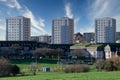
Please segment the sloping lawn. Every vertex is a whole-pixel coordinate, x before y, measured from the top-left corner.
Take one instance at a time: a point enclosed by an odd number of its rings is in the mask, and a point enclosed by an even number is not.
[[[10,62],[14,63],[12,64],[16,64],[20,67],[21,71],[21,72],[25,72],[25,76],[21,76],[17,75],[16,77],[6,77],[0,78],[0,80],[120,80],[120,72],[97,72],[94,66],[90,66],[90,72],[86,73],[72,73],[56,72],[50,72],[46,73],[42,72],[38,72],[37,75],[33,76],[28,69],[28,68],[32,62],[35,62],[32,60],[14,60]],[[57,67],[59,66],[55,63],[58,61],[52,60],[38,60],[38,64],[41,69],[45,66],[47,66],[51,68],[52,69],[56,68]]]
[[[120,80],[120,72],[95,72],[81,73],[61,73],[63,72],[59,73],[53,72],[47,73],[43,73],[41,72],[39,73],[35,76],[30,75],[26,76],[12,77],[0,78],[0,80]]]

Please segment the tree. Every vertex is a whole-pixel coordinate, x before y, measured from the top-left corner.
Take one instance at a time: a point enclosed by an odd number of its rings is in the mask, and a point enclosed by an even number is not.
[[[120,57],[113,57],[111,60],[113,61],[114,65],[117,69],[119,72],[120,70]]]
[[[109,60],[113,61],[114,65],[117,69],[118,70],[120,70],[120,57],[118,55],[117,51],[116,51],[114,56],[110,59]]]
[[[76,50],[72,50],[72,54],[73,56],[82,57],[84,56],[84,54],[83,50],[79,49],[74,49]]]
[[[44,57],[42,56],[46,56],[47,51],[48,53],[48,48],[37,48],[35,51],[35,55],[37,58],[41,56]]]
[[[95,66],[98,71],[102,71],[103,70],[105,65],[105,61],[101,59],[98,59],[95,64]]]
[[[60,56],[62,56],[63,50],[59,48],[55,50],[57,51],[56,52],[58,57],[58,62],[60,62]]]
[[[47,51],[46,56],[48,56],[48,58],[53,58],[55,55],[55,50],[53,49],[48,48]]]
[[[59,49],[55,49],[45,48],[37,48],[35,51],[35,55],[37,58],[41,56],[47,58],[51,58],[55,57],[60,58],[61,54],[62,56],[63,50],[58,48]]]
[[[117,71],[115,70],[120,71],[120,57],[118,55],[117,51],[116,51],[114,56],[111,58],[106,60],[105,69],[107,71]]]
[[[116,71],[117,69],[117,68],[114,64],[114,62],[110,60],[106,60],[106,62],[104,68],[106,71]]]
[[[12,72],[13,76],[17,76],[15,75],[20,73],[20,68],[16,65],[12,65],[11,68],[11,74]]]
[[[47,55],[58,58],[59,60],[61,55],[62,57],[63,51],[63,50],[59,48],[55,49],[48,49],[48,51]]]
[[[8,76],[10,75],[11,71],[11,65],[7,59],[0,59],[0,75],[1,77]]]
[[[38,68],[37,63],[32,63],[30,66],[30,71],[34,74],[32,75],[36,75],[37,70]]]
[[[12,75],[14,76],[20,72],[20,68],[18,66],[14,65],[13,65],[6,59],[0,59],[0,77],[9,76],[10,74],[14,74]]]

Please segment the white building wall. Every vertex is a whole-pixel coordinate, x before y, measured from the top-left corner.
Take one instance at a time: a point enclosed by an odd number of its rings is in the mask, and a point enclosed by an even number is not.
[[[107,59],[112,58],[115,54],[115,52],[110,50],[112,49],[111,48],[108,44],[107,47],[106,45],[104,49],[105,53],[105,58]]]
[[[87,47],[87,50],[91,56],[91,57],[103,59],[104,55],[104,51],[97,51],[97,47]]]
[[[98,47],[91,47],[79,46],[72,46],[70,47],[71,51],[73,49],[81,49],[85,51],[84,53],[85,57],[90,57],[103,59],[104,57],[104,51],[100,50],[102,51],[98,51],[97,48]]]
[[[31,19],[20,16],[17,16],[19,17],[10,17],[6,19],[6,40],[9,41],[26,41],[30,40],[30,20]]]
[[[31,36],[31,41],[35,41],[47,43],[50,43],[50,39],[51,37],[47,35],[41,35],[39,36]]]
[[[115,43],[116,35],[116,20],[112,18],[99,18],[95,20],[95,33],[96,39],[96,43]]]
[[[65,17],[61,17],[63,18],[59,18],[53,19],[52,24],[52,44],[73,44],[73,40],[74,30],[74,23],[73,19],[72,19]]]

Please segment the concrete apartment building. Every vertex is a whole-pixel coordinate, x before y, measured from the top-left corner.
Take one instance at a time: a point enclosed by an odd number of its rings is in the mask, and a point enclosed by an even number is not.
[[[30,39],[30,18],[26,18],[22,16],[18,16],[16,17],[8,17],[6,20],[6,41],[29,41]]]
[[[66,17],[60,17],[62,18],[57,18],[52,20],[52,44],[73,44],[74,40],[74,20],[70,18]]]
[[[38,36],[31,36],[31,41],[34,41],[47,43],[51,43],[51,36],[45,35],[42,35]]]
[[[120,32],[116,32],[116,40],[120,40]]]
[[[120,32],[116,32],[116,43],[120,43]]]
[[[96,42],[97,43],[115,43],[116,39],[116,19],[111,18],[107,17],[105,18],[99,18],[95,20],[95,34],[96,38],[95,36]]]
[[[95,37],[95,33],[91,32],[87,33],[83,33],[83,35],[86,41],[89,42],[96,40],[94,39]]]

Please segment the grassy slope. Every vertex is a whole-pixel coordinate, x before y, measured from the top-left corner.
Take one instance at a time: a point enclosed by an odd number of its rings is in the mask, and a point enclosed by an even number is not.
[[[55,72],[45,73],[41,72],[37,73],[37,74],[36,76],[32,76],[32,75],[33,74],[28,71],[24,70],[26,67],[29,67],[30,63],[34,61],[32,60],[26,60],[20,61],[22,60],[19,60],[15,61],[10,61],[14,64],[17,64],[22,70],[20,70],[25,72],[27,73],[25,74],[29,76],[23,76],[12,77],[0,78],[0,80],[120,80],[120,72],[96,72],[96,69],[95,71],[94,66],[90,66],[91,70],[90,72],[86,73],[69,73],[69,74],[61,72]],[[45,66],[48,66],[52,68],[54,67],[58,67],[58,65],[54,63],[56,63],[56,61],[54,62],[55,61],[41,60],[37,62],[39,62],[39,65],[41,68]]]
[[[28,70],[31,63],[35,62],[35,59],[29,59],[27,60],[11,60],[10,62],[13,64],[15,64],[19,66],[21,70],[21,71],[26,73],[27,72],[28,74],[29,70]],[[59,65],[55,64],[57,63],[57,60],[49,60],[45,59],[41,59],[37,61],[39,69],[42,70],[43,67],[50,67],[52,69],[57,67]]]
[[[18,77],[14,77],[0,78],[0,80],[120,80],[120,72],[96,72],[82,73],[71,73],[67,74],[63,73],[41,73],[43,72],[40,73],[35,76],[26,76]]]

